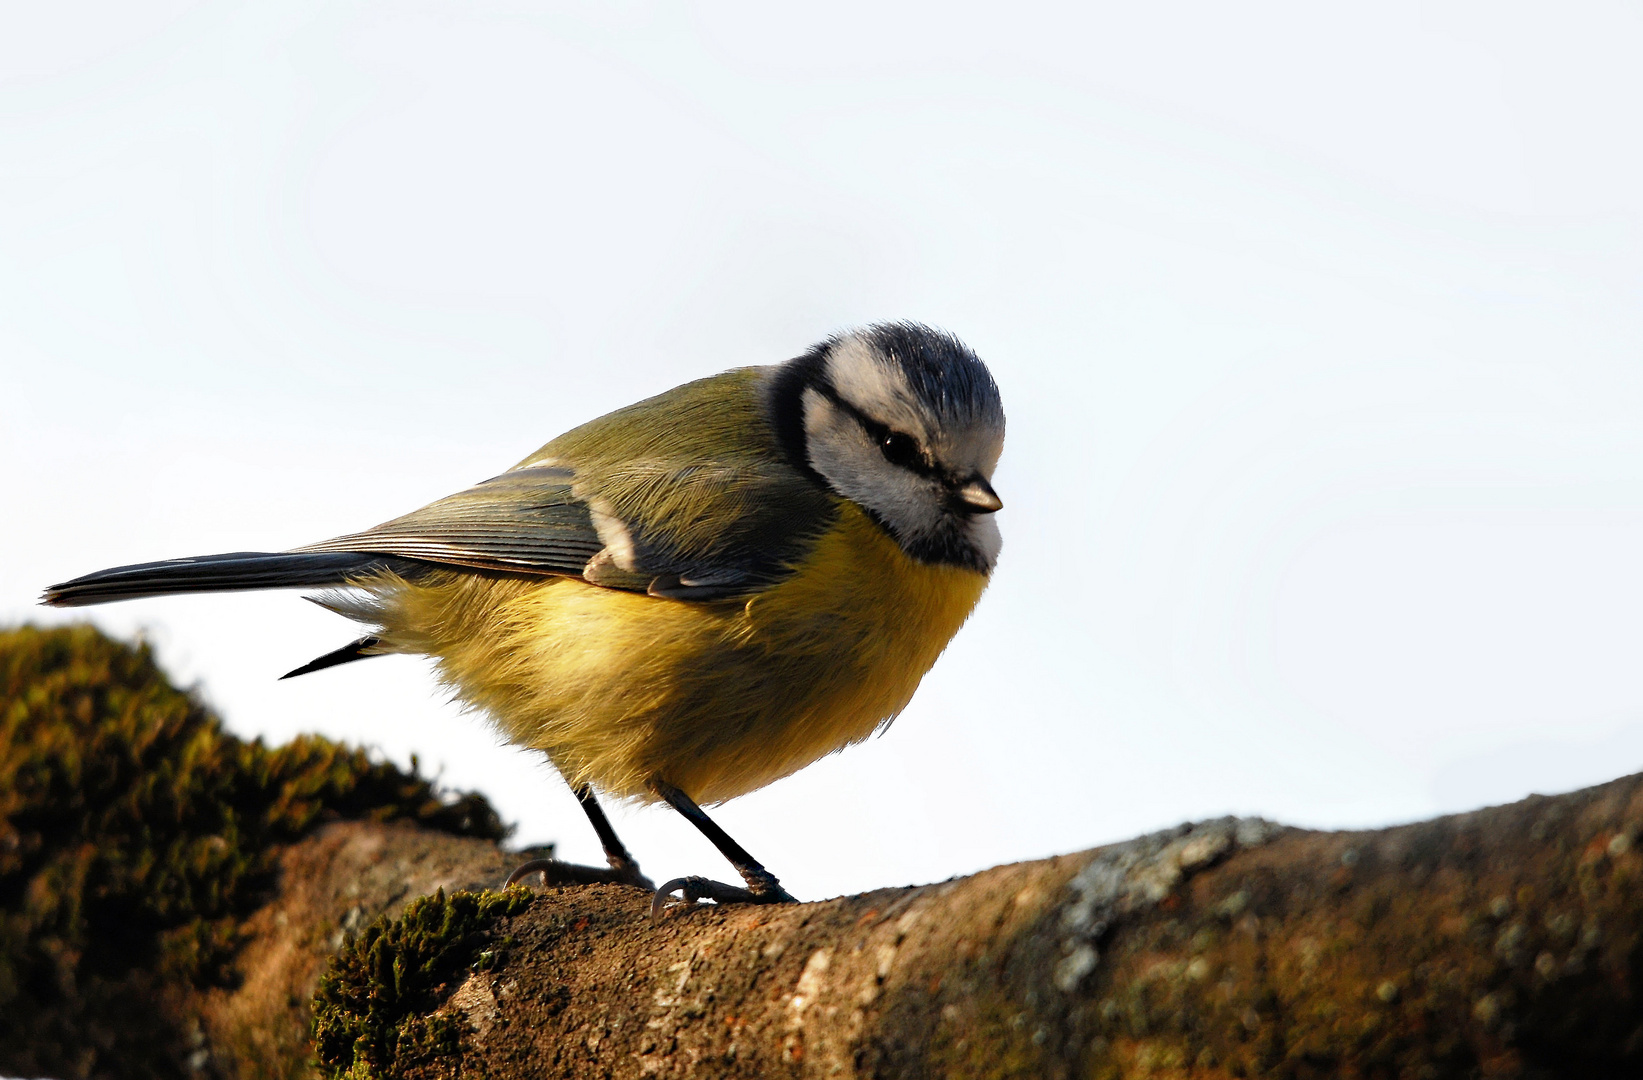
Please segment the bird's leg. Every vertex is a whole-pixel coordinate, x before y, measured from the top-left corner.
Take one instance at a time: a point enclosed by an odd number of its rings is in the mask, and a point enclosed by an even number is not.
[[[526,862],[512,872],[504,884],[505,888],[534,873],[541,873],[544,885],[561,884],[616,883],[626,884],[649,891],[654,888],[653,883],[640,872],[638,864],[621,842],[589,787],[584,786],[575,790],[576,796],[600,840],[609,865],[608,869],[573,864],[554,859],[537,859]]]
[[[644,888],[652,888],[652,883],[640,871],[637,861],[633,858],[617,835],[589,787],[584,786],[576,791],[577,798],[600,840],[610,868],[625,882]]]
[[[781,887],[780,882],[720,827],[682,791],[664,782],[654,781],[651,789],[699,829],[740,873],[747,885],[745,889],[694,876],[672,879],[656,890],[651,915],[658,916],[676,890],[687,904],[708,898],[720,904],[737,903],[793,903],[797,901]]]

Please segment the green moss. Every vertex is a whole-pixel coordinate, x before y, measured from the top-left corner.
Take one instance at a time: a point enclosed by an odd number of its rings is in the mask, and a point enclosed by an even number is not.
[[[530,903],[530,891],[517,886],[504,892],[438,894],[413,901],[398,919],[379,918],[334,959],[314,998],[313,1038],[316,1056],[324,1075],[354,1080],[401,1075],[405,1070],[460,1049],[461,1023],[450,1015],[429,1015],[471,970],[494,967],[498,952],[489,932],[497,919],[522,912]]]
[[[122,1075],[168,1075],[131,1041],[150,1046],[183,1038],[163,1006],[171,987],[233,984],[237,923],[268,896],[277,845],[294,840],[318,823],[335,818],[408,819],[463,835],[500,838],[505,832],[493,809],[477,794],[448,799],[426,780],[353,748],[308,735],[278,748],[233,737],[197,698],[170,685],[146,646],[116,642],[88,626],[0,630],[0,1072],[85,1075],[118,1060]]]

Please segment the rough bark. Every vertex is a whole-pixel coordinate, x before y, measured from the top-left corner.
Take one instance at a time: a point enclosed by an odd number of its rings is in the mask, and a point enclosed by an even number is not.
[[[1092,851],[990,870],[961,880],[779,908],[675,908],[652,921],[646,894],[615,886],[481,893],[519,859],[495,845],[501,825],[480,796],[441,797],[425,779],[316,738],[273,749],[227,736],[198,701],[166,684],[148,653],[82,629],[0,631],[0,1073],[73,1077],[415,1077],[1159,1077],[1633,1077],[1643,1075],[1643,775],[1576,793],[1369,833],[1318,833],[1226,818]]]
[[[992,869],[963,879],[787,907],[674,909],[652,922],[646,895],[614,885],[555,889],[515,898],[514,911],[468,927],[401,1011],[370,1005],[388,1037],[381,1055],[334,1054],[323,1071],[361,1076],[644,1077],[1584,1076],[1643,1076],[1643,896],[1640,890],[1643,776],[1580,792],[1375,832],[1321,833],[1226,818],[1088,852]],[[290,849],[280,897],[255,917],[244,986],[209,994],[202,1013],[213,1071],[249,1076],[281,1056],[294,1067],[303,1053],[308,990],[339,933],[427,888],[493,881],[505,862],[489,845],[401,827],[349,822]],[[351,940],[334,965],[321,1022],[364,1022],[366,995],[381,997],[368,965],[402,960],[378,923]],[[442,897],[421,918],[437,927]]]
[[[351,822],[332,823],[280,853],[280,884],[276,896],[243,923],[245,941],[238,966],[243,978],[236,987],[206,989],[184,1007],[196,1018],[194,1042],[187,1065],[197,1075],[228,1078],[309,1077],[314,1073],[310,1041],[311,999],[323,969],[360,929],[379,918],[396,917],[408,902],[431,893],[494,888],[523,856],[503,853],[494,843],[428,830],[408,823]]]

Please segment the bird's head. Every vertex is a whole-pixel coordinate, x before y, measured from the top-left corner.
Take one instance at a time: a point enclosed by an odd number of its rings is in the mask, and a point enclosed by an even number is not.
[[[915,323],[889,323],[837,335],[777,369],[771,394],[778,429],[791,457],[838,494],[858,504],[915,559],[991,572],[1002,542],[993,514],[1003,505],[990,483],[1004,442],[1005,420],[998,388],[984,364],[954,336]]]

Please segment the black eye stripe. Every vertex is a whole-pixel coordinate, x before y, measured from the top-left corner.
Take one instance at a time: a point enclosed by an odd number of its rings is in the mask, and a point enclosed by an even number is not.
[[[905,468],[922,476],[937,476],[937,470],[926,457],[917,439],[910,435],[896,430],[868,416],[850,402],[846,400],[830,385],[821,384],[812,387],[831,403],[857,421],[890,463]]]

